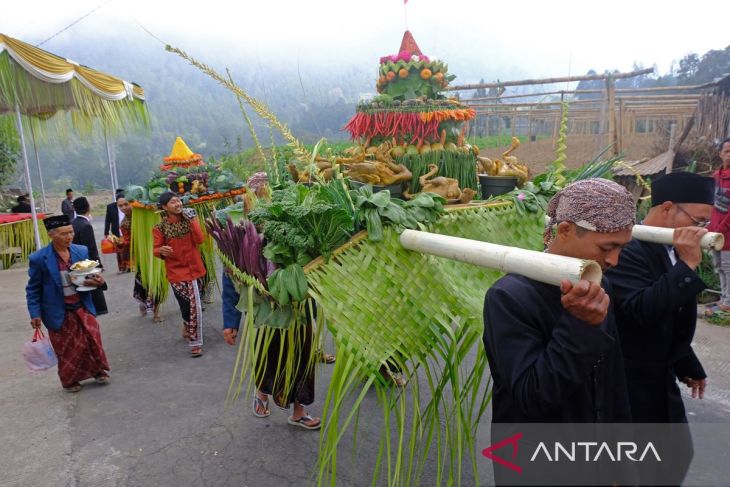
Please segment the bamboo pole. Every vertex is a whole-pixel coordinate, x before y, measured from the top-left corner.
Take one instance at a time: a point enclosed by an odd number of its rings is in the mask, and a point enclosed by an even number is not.
[[[617,99],[632,100],[643,100],[650,101],[654,100],[661,101],[669,99],[688,100],[698,100],[701,95],[699,94],[675,94],[653,95],[636,95],[638,96],[617,94]],[[617,92],[619,90],[614,90]]]
[[[642,241],[666,245],[672,245],[674,236],[675,229],[671,228],[656,227],[644,225],[634,225],[632,232],[632,237]],[[702,237],[700,244],[701,248],[705,250],[714,250],[721,251],[724,245],[724,237],[722,233],[709,232]]]
[[[559,106],[563,103],[560,101],[550,101],[548,102],[505,103],[503,104],[469,104],[469,108],[483,108],[487,107],[498,108],[533,107],[540,106]],[[597,99],[593,100],[579,100],[571,101],[570,104],[573,105],[598,104],[606,100],[601,99]]]
[[[551,95],[597,94],[604,90],[599,89],[589,89],[581,90],[577,89],[575,90],[566,90],[542,92],[526,93],[510,95],[505,95],[498,97],[477,97],[462,101],[493,101],[499,99],[519,98],[540,97]],[[622,93],[648,93],[666,91],[687,91],[700,89],[701,85],[685,85],[681,86],[644,87],[640,88],[618,88],[615,90],[617,94]]]
[[[612,147],[611,151],[614,156],[618,154],[618,143],[616,115],[615,90],[615,82],[614,77],[610,76],[605,80],[607,93],[608,127],[609,141]]]
[[[617,143],[617,149],[618,153],[623,153],[624,139],[626,134],[625,119],[625,102],[621,99],[619,100],[618,123],[618,131],[619,135]]]
[[[633,226],[632,231],[632,238],[636,239],[641,241],[666,245],[672,245],[673,243],[675,228],[658,227],[638,224]],[[714,232],[708,232],[702,238],[700,242],[700,247],[705,250],[722,250],[724,243],[724,238],[723,234]],[[545,216],[545,224],[548,225],[551,217]]]
[[[569,257],[455,237],[413,230],[405,230],[400,237],[401,244],[407,249],[498,270],[507,273],[519,274],[543,283],[559,286],[563,280],[567,279],[574,283],[580,280],[586,280],[600,285],[602,274],[601,268],[595,261],[578,259]]]
[[[514,86],[518,86],[542,84],[549,84],[567,82],[598,80],[604,80],[610,75],[604,74],[597,74],[595,75],[573,76],[538,79],[530,79],[513,81],[509,81],[493,83],[483,83],[463,85],[456,85],[447,87],[446,90],[451,91],[496,88]],[[648,68],[630,72],[610,74],[615,79],[621,79],[634,77],[646,74],[650,74],[654,72],[654,68]]]

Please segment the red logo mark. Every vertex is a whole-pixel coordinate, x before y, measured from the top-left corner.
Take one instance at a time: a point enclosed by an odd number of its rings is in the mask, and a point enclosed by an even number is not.
[[[518,450],[518,441],[523,437],[523,433],[518,433],[514,435],[488,447],[482,451],[483,456],[503,466],[515,471],[521,475],[523,468],[497,455],[493,454],[493,452],[509,444],[512,444],[512,461],[516,458]]]

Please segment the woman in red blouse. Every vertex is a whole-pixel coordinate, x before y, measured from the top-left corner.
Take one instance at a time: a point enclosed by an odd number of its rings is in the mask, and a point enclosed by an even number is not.
[[[184,212],[181,200],[172,191],[161,194],[158,205],[166,212],[161,222],[153,228],[154,256],[165,260],[166,274],[180,307],[184,325],[184,335],[188,340],[191,356],[196,357],[202,356],[203,334],[201,288],[201,281],[206,272],[198,247],[204,242],[204,236],[199,223],[193,211],[189,209]]]

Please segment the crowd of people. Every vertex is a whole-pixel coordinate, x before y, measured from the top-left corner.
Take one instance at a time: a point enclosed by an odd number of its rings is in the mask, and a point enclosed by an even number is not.
[[[68,269],[76,262],[87,259],[98,261],[103,268],[93,228],[89,200],[83,196],[74,197],[73,189],[69,188],[61,207],[61,215],[48,217],[44,221],[51,243],[31,256],[29,274],[31,278],[26,289],[27,301],[32,325],[35,329],[45,323],[59,360],[59,374],[63,388],[68,392],[80,392],[82,380],[92,379],[105,384],[111,379],[96,317],[108,312],[104,293],[108,287],[102,276],[83,284],[95,288],[90,291],[77,291],[71,280]],[[154,256],[164,262],[166,276],[178,304],[182,320],[182,336],[187,342],[191,358],[203,356],[203,328],[204,292],[207,272],[199,248],[204,240],[204,233],[193,209],[183,207],[182,201],[175,193],[165,192],[159,197],[158,206],[162,213],[161,221],[152,230]],[[304,406],[314,402],[314,370],[298,374],[289,394],[282,395],[279,387],[275,385],[280,352],[276,343],[267,347],[278,352],[267,354],[267,369],[257,377],[257,391],[254,397],[253,414],[260,418],[269,416],[269,395],[282,408],[293,407],[289,423],[306,429],[317,430],[322,422],[305,411]],[[107,204],[104,228],[104,239],[113,237],[119,274],[128,273],[134,268],[131,258],[132,226],[132,208],[122,189],[117,189],[114,203]],[[234,345],[242,313],[235,308],[240,298],[230,278],[223,275],[223,334],[225,342]],[[135,274],[132,296],[138,303],[141,316],[152,314],[154,322],[163,322],[159,304],[143,283],[138,269]],[[334,363],[334,356],[320,352],[322,362]],[[300,353],[302,364],[309,354],[308,348]],[[61,341],[60,336],[66,336],[66,346]],[[311,341],[311,322],[308,335]]]
[[[484,307],[484,343],[493,382],[493,423],[551,423],[626,422],[687,424],[687,418],[678,383],[689,387],[692,397],[704,397],[707,375],[692,347],[697,317],[697,296],[707,287],[696,271],[702,259],[700,240],[709,230],[726,234],[726,247],[714,256],[723,294],[715,308],[730,312],[730,138],[720,144],[721,167],[711,178],[687,172],[673,172],[652,181],[651,208],[642,223],[675,230],[672,246],[632,240],[637,210],[633,196],[616,182],[596,178],[578,181],[562,189],[548,204],[544,252],[597,261],[605,271],[602,283],[564,281],[556,287],[518,275],[505,275],[487,291]],[[91,292],[76,292],[67,272],[74,261],[99,258],[90,220],[88,200],[74,197],[70,188],[60,215],[44,219],[52,243],[31,255],[26,298],[33,328],[45,324],[59,359],[59,374],[64,390],[78,392],[82,380],[91,378],[106,384],[109,380],[109,368],[95,316],[106,311],[102,292],[106,285],[100,273],[84,284],[97,289]],[[154,256],[162,260],[182,317],[182,335],[187,341],[192,358],[203,354],[202,281],[207,272],[198,248],[205,237],[194,213],[171,191],[158,198],[163,220],[153,229]],[[253,399],[253,415],[268,417],[270,396],[281,407],[293,407],[288,423],[308,429],[318,429],[322,423],[304,410],[314,399],[314,374],[302,365],[291,393],[281,395],[272,381],[279,358],[274,354],[256,378],[257,391]],[[108,207],[104,233],[119,236],[117,259],[120,273],[130,271],[131,207],[120,191]],[[242,317],[236,306],[240,297],[231,279],[224,274],[222,284],[224,341],[234,345]],[[133,293],[143,315],[151,311],[159,321],[159,303],[153,302],[137,273]],[[684,448],[676,448],[673,463],[685,474],[692,456],[691,438],[687,427],[681,430]],[[301,347],[312,347],[311,334]],[[650,479],[656,472],[641,472]]]

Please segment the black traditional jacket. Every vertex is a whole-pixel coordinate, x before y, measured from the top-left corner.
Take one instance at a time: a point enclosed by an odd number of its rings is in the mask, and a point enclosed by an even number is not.
[[[484,310],[484,343],[493,380],[493,423],[552,422],[631,422],[622,355],[612,308],[603,323],[597,326],[592,326],[570,315],[562,306],[560,287],[541,283],[519,275],[507,275],[495,283],[486,294]],[[611,294],[610,286],[604,278],[603,287]]]
[[[697,314],[697,296],[706,286],[696,273],[679,259],[673,266],[667,248],[662,245],[633,240],[621,253],[618,266],[606,274],[614,290],[617,321],[626,370],[632,414],[636,422],[686,422],[685,411],[676,379],[686,377],[697,379],[706,378],[706,374],[691,345],[695,333]]]

